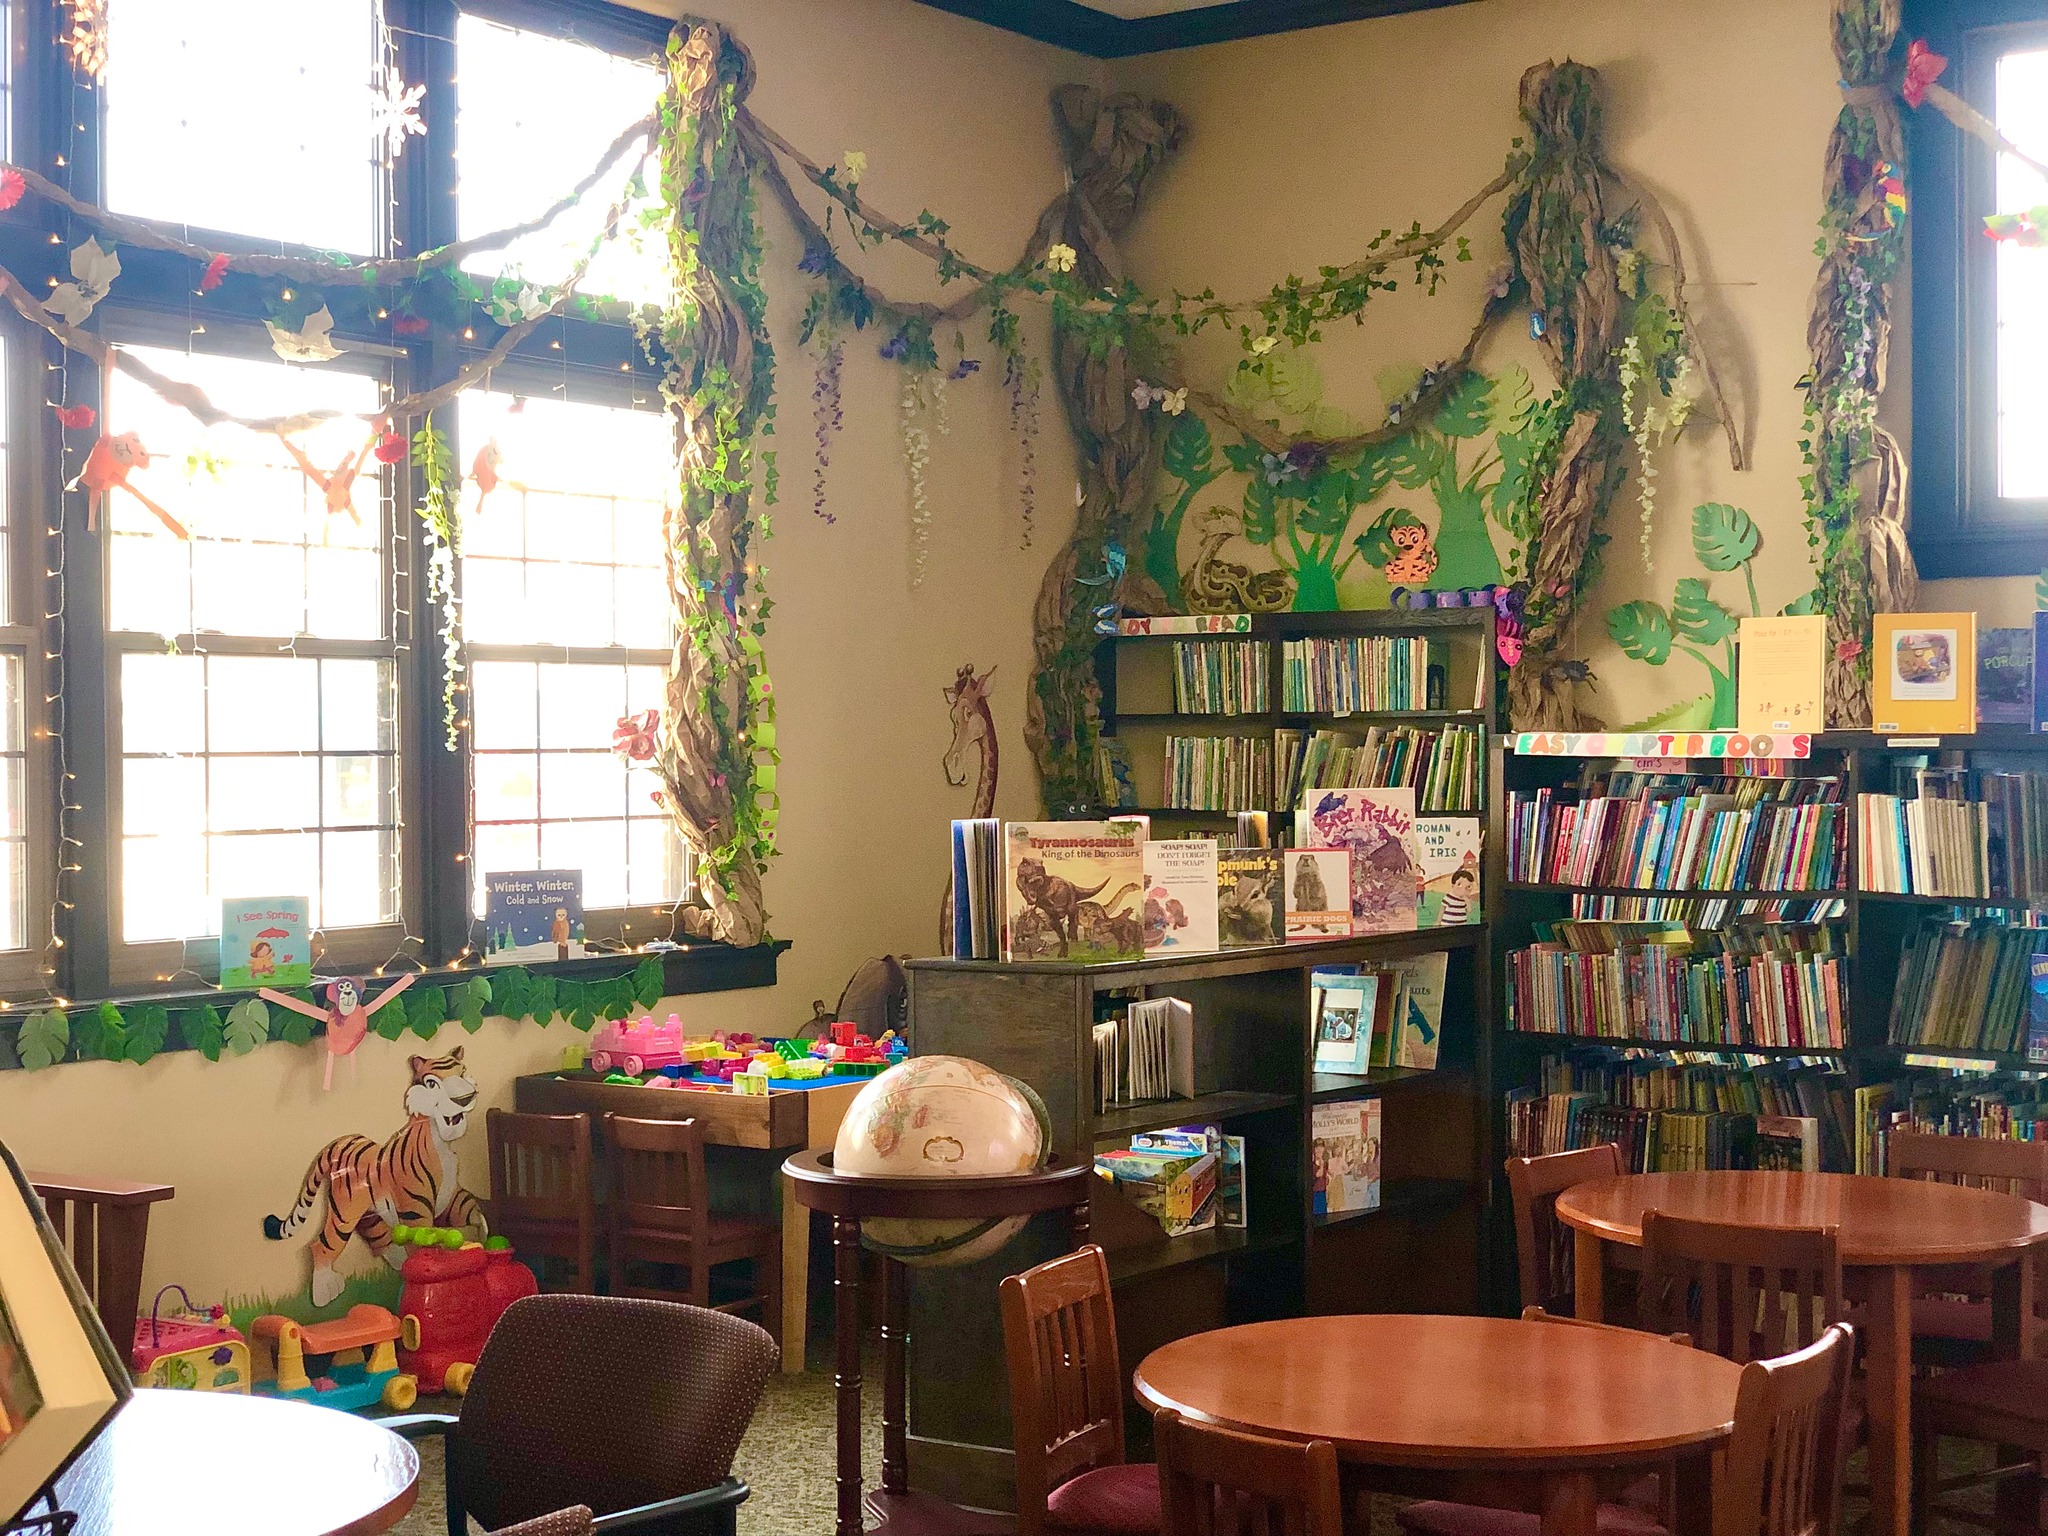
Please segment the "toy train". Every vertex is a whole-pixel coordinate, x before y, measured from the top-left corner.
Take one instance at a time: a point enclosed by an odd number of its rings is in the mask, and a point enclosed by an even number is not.
[[[833,1022],[824,1040],[760,1039],[743,1032],[717,1031],[706,1037],[689,1037],[677,1015],[672,1015],[659,1025],[650,1016],[634,1021],[605,1022],[594,1031],[580,1058],[567,1061],[567,1066],[585,1066],[614,1083],[640,1083],[650,1087],[704,1086],[721,1083],[736,1091],[764,1092],[766,1085],[750,1079],[805,1081],[827,1076],[874,1076],[907,1055],[907,1044],[891,1031],[873,1041],[849,1022]],[[688,1075],[701,1081],[685,1082]]]

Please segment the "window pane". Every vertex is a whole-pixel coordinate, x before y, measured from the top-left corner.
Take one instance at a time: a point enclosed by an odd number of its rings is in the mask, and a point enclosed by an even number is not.
[[[351,481],[347,480],[371,432],[366,421],[345,417],[311,426],[293,437],[316,474],[352,493],[353,512],[327,510],[327,496],[295,462],[281,439],[228,425],[210,428],[115,373],[110,413],[151,451],[152,462],[134,473],[134,483],[188,530],[190,540],[179,539],[135,497],[117,491],[111,498],[113,628],[149,634],[215,633],[265,637],[382,638],[387,601],[383,570],[381,490],[373,460]],[[378,403],[378,384],[371,377],[276,362],[135,348],[135,354],[162,372],[199,386],[223,409],[250,416],[331,410],[372,414]]]
[[[459,234],[465,239],[537,217],[559,193],[585,176],[622,130],[654,109],[663,81],[655,64],[612,56],[593,47],[464,15],[455,31],[460,68],[458,128]],[[495,275],[512,267],[537,284],[559,284],[589,249],[609,207],[634,170],[630,154],[609,176],[546,230],[467,262],[469,270]],[[659,303],[667,290],[660,224],[637,242],[622,233],[596,256],[579,292],[637,303]],[[636,213],[659,209],[656,199],[636,199],[620,222],[621,232],[638,229]],[[657,175],[650,160],[647,181]]]
[[[663,563],[662,510],[675,479],[672,423],[659,409],[624,409],[471,390],[458,400],[459,431],[467,455],[494,441],[502,454],[501,481],[486,501],[465,501],[463,574],[466,635],[475,644],[667,647],[670,632]]]
[[[2011,498],[2048,498],[2048,436],[2040,428],[2048,416],[2048,248],[2028,248],[2002,240],[1996,247],[1998,458],[2000,495]],[[1997,66],[1995,110],[1999,129],[2022,147],[2048,142],[2048,48],[2004,53]],[[2048,202],[2048,182],[2007,154],[1997,156],[1997,212],[2020,212]]]
[[[395,920],[399,912],[397,779],[392,727],[394,666],[385,660],[131,654],[121,658],[124,871],[122,933],[129,942],[191,938],[216,932],[221,901],[267,892],[308,895],[316,925],[334,927]]]
[[[27,941],[27,871],[26,828],[24,823],[26,763],[21,725],[22,658],[18,653],[0,654],[0,731],[0,949],[22,949]]]
[[[121,212],[179,224],[363,254],[372,252],[379,181],[372,100],[376,54],[376,0],[185,0],[109,0],[105,172],[108,205]]]

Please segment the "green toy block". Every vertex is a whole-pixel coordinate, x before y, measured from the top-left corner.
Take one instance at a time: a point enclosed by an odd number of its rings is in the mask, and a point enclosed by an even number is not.
[[[784,1039],[774,1042],[773,1050],[786,1061],[793,1062],[809,1058],[809,1051],[807,1045],[800,1041],[792,1039]]]

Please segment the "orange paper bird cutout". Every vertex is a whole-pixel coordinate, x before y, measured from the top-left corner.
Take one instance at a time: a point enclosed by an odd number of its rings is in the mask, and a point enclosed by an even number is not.
[[[480,513],[488,496],[500,483],[503,454],[494,438],[485,442],[474,457],[470,478],[477,484],[479,495],[475,510]]]
[[[353,499],[353,486],[366,461],[381,439],[381,432],[374,432],[352,456],[345,454],[332,471],[324,472],[317,468],[293,439],[281,432],[277,436],[308,480],[323,493],[326,509],[329,514],[344,512],[360,527],[361,520]]]
[[[84,488],[88,494],[88,530],[96,528],[98,515],[116,487],[125,490],[157,517],[179,539],[189,539],[190,535],[184,526],[163,507],[129,481],[131,471],[146,466],[151,457],[136,434],[103,435],[96,440],[78,477],[66,489]]]

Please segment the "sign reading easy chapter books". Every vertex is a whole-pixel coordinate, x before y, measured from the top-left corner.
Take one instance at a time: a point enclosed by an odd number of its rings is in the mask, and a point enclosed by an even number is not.
[[[486,871],[486,937],[483,959],[488,964],[565,960],[583,948],[582,872],[581,871]]]

